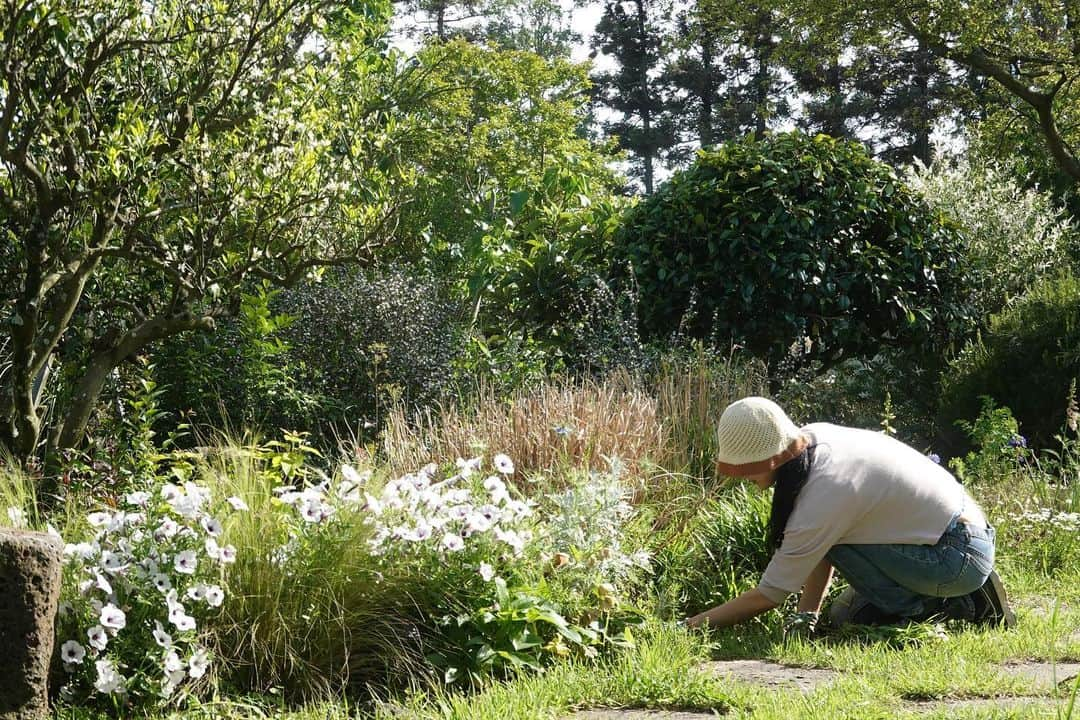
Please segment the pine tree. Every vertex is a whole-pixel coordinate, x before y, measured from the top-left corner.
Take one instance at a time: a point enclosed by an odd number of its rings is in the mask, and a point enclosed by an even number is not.
[[[679,139],[668,88],[659,76],[660,58],[664,40],[660,19],[664,9],[658,0],[609,0],[593,37],[593,47],[614,59],[616,66],[614,70],[593,74],[595,102],[613,112],[615,116],[602,124],[606,133],[617,138],[619,145],[630,154],[632,175],[640,179],[646,194],[651,194],[655,186],[656,170],[678,144]]]

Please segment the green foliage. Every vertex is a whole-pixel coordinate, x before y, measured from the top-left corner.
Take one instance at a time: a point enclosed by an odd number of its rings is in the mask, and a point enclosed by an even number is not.
[[[491,676],[506,678],[521,670],[541,670],[545,662],[570,656],[593,657],[597,651],[595,646],[602,643],[604,634],[596,620],[587,628],[569,622],[552,602],[521,590],[510,591],[502,578],[496,578],[494,603],[471,612],[443,618],[442,651],[427,656],[436,667],[444,671],[444,679],[448,684],[461,681],[474,685],[484,684]]]
[[[296,369],[297,384],[307,394],[320,398],[315,425],[323,429],[334,424],[356,430],[362,425],[381,428],[389,407],[399,402],[408,407],[429,406],[446,397],[451,387],[455,365],[463,355],[467,311],[461,302],[452,298],[448,284],[431,273],[401,265],[390,265],[364,272],[330,272],[319,282],[306,283],[283,293],[274,308],[295,319],[281,334],[288,343],[287,363]]]
[[[825,137],[792,133],[726,144],[700,154],[693,167],[674,176],[657,194],[628,211],[615,243],[618,258],[629,265],[640,290],[639,317],[645,338],[666,339],[676,330],[727,347],[730,342],[743,344],[755,355],[776,362],[799,356],[802,361],[817,359],[830,363],[843,357],[872,356],[883,347],[918,343],[925,354],[943,349],[967,324],[960,239],[953,226],[924,205],[889,167],[872,160],[861,146]]]
[[[983,406],[974,421],[960,420],[956,423],[966,432],[976,449],[961,458],[952,458],[949,466],[961,482],[990,486],[999,485],[1022,472],[1021,463],[1033,457],[1027,449],[1027,439],[1019,434],[1019,427],[1009,408],[996,406],[992,398],[983,395],[980,400]]]
[[[747,484],[741,484],[714,496],[695,502],[674,517],[671,527],[658,533],[657,570],[656,580],[665,602],[674,617],[682,617],[714,607],[757,585],[760,576],[772,555],[768,542],[768,521],[771,505],[769,495],[751,490]]]
[[[1059,272],[1070,260],[1070,253],[1077,240],[1077,229],[1072,221],[1050,196],[1017,180],[1017,167],[958,160],[956,164],[938,163],[931,166],[916,166],[907,171],[906,180],[930,206],[956,221],[963,229],[962,237],[971,275],[971,300],[978,319],[983,322],[1040,278]]]
[[[300,366],[289,357],[289,346],[283,332],[294,324],[294,318],[273,308],[279,292],[264,285],[241,295],[238,317],[220,323],[214,333],[191,333],[167,340],[158,352],[154,376],[163,389],[163,404],[176,418],[190,418],[204,424],[273,429],[284,427],[300,428],[310,423],[317,401],[316,397],[301,390],[298,381]]]
[[[941,379],[939,426],[943,432],[957,420],[973,417],[978,413],[980,396],[987,396],[1010,408],[1034,447],[1048,447],[1065,420],[1066,398],[1071,382],[1080,375],[1080,290],[1080,281],[1069,275],[1040,281],[1008,307],[990,318],[988,329],[978,338],[968,343],[948,367]]]
[[[35,453],[42,428],[41,404],[27,394],[49,362],[60,361],[69,388],[51,417],[62,424],[53,446],[74,447],[82,442],[85,426],[114,367],[154,342],[193,329],[206,330],[234,308],[255,279],[288,286],[324,265],[370,261],[373,248],[387,240],[389,220],[413,173],[393,159],[399,125],[387,114],[383,86],[393,84],[398,69],[380,38],[387,28],[388,2],[355,3],[350,12],[321,0],[221,3],[206,1],[158,3],[151,13],[128,1],[80,0],[38,5],[3,19],[4,53],[13,59],[0,122],[0,194],[4,251],[0,303],[13,370],[0,378],[0,439],[25,461]]]

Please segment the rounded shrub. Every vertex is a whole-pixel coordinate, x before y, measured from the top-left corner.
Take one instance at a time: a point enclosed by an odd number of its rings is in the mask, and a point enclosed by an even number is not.
[[[1029,291],[999,313],[991,316],[988,329],[978,338],[968,343],[943,373],[940,412],[940,426],[950,446],[960,446],[960,433],[955,424],[957,420],[970,421],[979,415],[983,395],[1012,410],[1021,430],[1033,446],[1044,447],[1052,443],[1053,437],[1063,427],[1070,384],[1080,373],[1080,280],[1069,274],[1037,282]]]
[[[828,137],[792,133],[728,143],[700,153],[693,166],[673,176],[656,194],[629,210],[616,237],[617,258],[629,268],[640,293],[639,322],[646,339],[663,339],[679,333],[725,345],[732,342],[745,345],[753,354],[775,361],[796,355],[830,364],[842,357],[874,355],[883,345],[919,344],[924,350],[940,347],[968,323],[958,230],[913,193],[890,167],[871,158],[861,145]]]

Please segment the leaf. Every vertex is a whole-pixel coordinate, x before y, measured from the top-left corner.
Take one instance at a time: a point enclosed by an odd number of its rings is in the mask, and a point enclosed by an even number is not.
[[[512,215],[519,215],[525,207],[530,197],[530,192],[527,190],[522,190],[510,194],[510,207]]]

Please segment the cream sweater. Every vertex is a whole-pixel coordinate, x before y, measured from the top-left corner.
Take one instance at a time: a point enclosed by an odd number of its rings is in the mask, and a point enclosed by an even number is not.
[[[774,553],[757,589],[772,601],[781,603],[789,593],[798,592],[813,569],[835,544],[936,544],[953,518],[963,511],[966,516],[979,518],[983,515],[969,495],[948,471],[909,446],[881,433],[818,422],[802,428],[817,446],[808,479],[796,499],[780,548]]]

